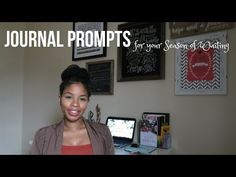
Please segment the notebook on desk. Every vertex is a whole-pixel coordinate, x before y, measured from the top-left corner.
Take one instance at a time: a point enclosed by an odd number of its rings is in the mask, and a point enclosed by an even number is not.
[[[140,147],[134,147],[128,146],[124,148],[124,150],[129,152],[132,153],[138,153],[142,154],[146,155],[144,154],[149,154],[157,149],[156,147],[149,146],[143,145],[138,146]]]
[[[112,136],[113,138],[115,148],[116,147],[122,148],[129,145],[133,142],[134,135],[136,123],[136,119],[135,118],[119,117],[108,117],[106,121],[106,124],[110,130]]]

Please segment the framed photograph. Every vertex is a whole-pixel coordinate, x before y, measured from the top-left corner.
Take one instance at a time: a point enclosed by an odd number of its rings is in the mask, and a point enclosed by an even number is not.
[[[73,43],[73,56],[72,60],[74,61],[79,60],[94,58],[106,56],[106,47],[100,47],[95,39],[97,39],[95,36],[97,32],[99,35],[99,32],[106,30],[106,22],[74,22],[73,25],[73,29],[75,32],[79,32],[80,33],[76,33],[76,39],[83,39],[81,40],[75,40]],[[106,38],[103,39],[106,40]]]
[[[205,34],[177,39],[175,43],[179,43],[193,47],[186,48],[176,49],[176,63],[175,94],[178,95],[223,95],[227,94],[227,53],[229,50],[229,44],[226,40],[226,34],[228,34],[224,31],[222,32],[218,32]]]
[[[130,31],[131,35],[128,37],[131,43],[130,47],[119,47],[118,50],[117,77],[118,81],[130,81],[145,80],[149,80],[164,79],[165,67],[165,54],[163,50],[163,44],[165,40],[165,23],[153,23],[148,22],[144,23],[127,23],[118,25],[118,31]],[[124,40],[121,36],[121,44]]]
[[[114,83],[114,60],[108,60],[104,61],[90,62],[86,63],[86,65],[87,69],[90,74],[91,80],[91,91],[93,95],[113,95]]]

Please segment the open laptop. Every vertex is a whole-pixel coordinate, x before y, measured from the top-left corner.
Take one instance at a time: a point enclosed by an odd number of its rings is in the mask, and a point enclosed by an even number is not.
[[[106,121],[106,124],[110,130],[111,133],[113,138],[115,148],[116,147],[117,147],[121,148],[131,144],[133,141],[135,129],[136,124],[136,120],[135,118],[117,117],[108,117]]]

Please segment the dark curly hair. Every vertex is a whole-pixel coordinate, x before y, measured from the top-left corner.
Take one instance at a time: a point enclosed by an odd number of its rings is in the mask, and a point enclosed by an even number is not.
[[[85,68],[81,68],[77,65],[75,64],[71,64],[61,73],[61,77],[62,81],[60,85],[60,96],[62,96],[63,92],[66,88],[72,84],[77,83],[79,82],[83,84],[83,85],[87,91],[88,97],[92,96],[91,95],[90,84],[90,76],[88,72]]]

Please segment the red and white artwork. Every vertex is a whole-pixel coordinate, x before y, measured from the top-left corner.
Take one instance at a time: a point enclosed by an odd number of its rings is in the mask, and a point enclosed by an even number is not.
[[[197,81],[206,80],[208,81],[213,80],[214,75],[213,74],[213,54],[214,50],[212,48],[207,51],[204,51],[204,50],[200,48],[194,51],[189,50],[187,53],[188,64],[187,75],[187,79],[188,81],[192,81],[199,80]]]
[[[189,37],[176,40],[177,43],[181,43],[190,47],[184,48],[176,49],[176,68],[175,89],[176,95],[189,95],[222,94],[226,94],[226,82],[227,78],[226,67],[227,52],[229,51],[229,43],[226,42],[226,32],[220,32],[216,33],[211,33],[203,35]]]

